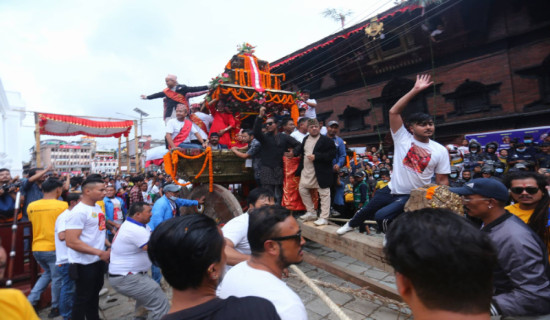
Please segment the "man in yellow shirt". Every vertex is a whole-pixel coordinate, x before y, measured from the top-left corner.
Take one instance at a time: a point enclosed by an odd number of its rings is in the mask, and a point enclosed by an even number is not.
[[[3,320],[39,320],[39,319],[31,305],[21,291],[16,289],[0,289],[0,315]],[[0,281],[4,277],[7,259],[7,255],[1,243],[1,238],[0,241]]]
[[[68,208],[68,203],[56,199],[61,196],[63,183],[57,179],[50,178],[42,183],[43,199],[38,200],[30,203],[27,209],[28,217],[32,224],[33,236],[32,251],[36,260],[44,271],[42,275],[36,283],[28,297],[28,299],[33,306],[37,305],[41,294],[52,280],[51,290],[52,302],[52,306],[49,317],[55,317],[59,315],[58,303],[59,293],[61,286],[61,278],[56,271],[55,234],[55,223],[58,216]]]
[[[520,218],[524,222],[537,234],[546,245],[549,252],[550,250],[550,213],[549,209],[550,201],[550,197],[547,190],[548,183],[543,176],[534,172],[521,171],[510,174],[507,180],[507,185],[515,204],[505,207],[506,210]]]

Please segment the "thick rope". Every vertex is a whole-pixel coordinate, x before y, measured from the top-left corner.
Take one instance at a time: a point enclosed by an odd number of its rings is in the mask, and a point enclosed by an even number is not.
[[[349,288],[315,279],[309,279],[314,285],[318,285],[322,287],[333,289],[343,293],[350,294],[360,298],[366,299],[372,302],[386,307],[390,307],[390,305],[394,305],[398,310],[399,314],[407,314],[409,307],[406,303],[400,302],[390,298],[385,297],[375,293],[368,292],[368,287],[364,288],[355,289]],[[295,275],[291,274],[289,275],[293,277],[298,277]],[[411,316],[405,317],[410,318]]]
[[[291,265],[290,268],[298,275],[300,279],[308,285],[319,298],[325,302],[330,309],[342,320],[351,320],[340,308],[337,304],[332,301],[316,284],[295,265]]]

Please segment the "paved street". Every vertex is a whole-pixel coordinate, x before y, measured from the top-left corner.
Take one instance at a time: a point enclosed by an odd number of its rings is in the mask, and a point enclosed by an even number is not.
[[[377,302],[370,301],[362,297],[358,297],[352,294],[331,288],[319,287],[352,319],[378,319],[383,320],[404,319],[408,318],[410,313],[408,309],[404,313],[400,313],[395,305],[384,306]],[[313,254],[323,260],[327,261],[378,281],[395,288],[395,280],[394,276],[325,247],[313,242],[308,242],[304,250]],[[325,319],[339,319],[319,297],[303,282],[293,273],[289,278],[285,280],[290,287],[297,292],[305,304],[310,320]],[[128,320],[133,320],[134,302],[110,289],[108,294],[104,295],[100,300],[100,305],[105,318],[109,320],[115,319]],[[344,290],[349,289],[361,289],[356,285],[348,282],[310,264],[303,263],[298,266],[309,278],[336,285]],[[40,314],[41,319],[47,319],[48,309],[44,309]],[[168,293],[171,297],[171,292],[169,288]]]

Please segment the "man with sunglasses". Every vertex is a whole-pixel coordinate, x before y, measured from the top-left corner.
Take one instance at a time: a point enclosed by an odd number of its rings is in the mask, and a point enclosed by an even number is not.
[[[266,107],[261,107],[257,118],[254,125],[254,136],[260,143],[262,147],[262,151],[260,155],[261,164],[260,173],[260,180],[262,187],[268,189],[273,192],[277,204],[281,203],[282,196],[283,172],[283,156],[287,153],[290,148],[294,149],[294,155],[297,155],[300,144],[297,140],[288,135],[279,133],[274,117],[270,117],[265,121],[266,129],[266,133],[262,133],[262,125],[266,112]]]
[[[504,208],[518,217],[530,227],[541,239],[547,245],[547,249],[550,250],[550,212],[549,208],[550,202],[550,196],[547,191],[548,182],[543,175],[533,172],[513,172],[507,176],[506,184],[515,203]]]
[[[297,294],[288,287],[281,279],[283,275],[283,270],[293,264],[301,263],[303,259],[302,247],[305,243],[298,223],[288,210],[280,206],[265,206],[253,211],[249,216],[248,239],[251,251],[250,260],[241,262],[228,271],[219,287],[219,297],[224,299],[230,296],[240,297],[253,296],[264,298],[272,302],[282,320],[307,320],[307,313],[303,303]]]
[[[493,274],[493,296],[491,304],[491,314],[505,316],[535,316],[550,315],[550,270],[546,247],[535,233],[517,217],[506,210],[505,205],[508,200],[508,191],[505,185],[495,179],[479,178],[467,183],[462,187],[449,190],[463,196],[463,202],[468,214],[481,220],[483,224],[481,231],[486,232],[492,241],[497,251],[497,266]]]

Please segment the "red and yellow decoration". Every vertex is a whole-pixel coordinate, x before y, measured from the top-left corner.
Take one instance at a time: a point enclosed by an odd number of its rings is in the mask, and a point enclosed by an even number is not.
[[[92,137],[113,137],[117,138],[123,136],[127,137],[134,123],[132,120],[120,121],[101,121],[91,120],[90,118],[46,113],[37,113],[40,134],[59,136],[65,136],[84,135]]]
[[[213,172],[212,155],[212,151],[209,146],[205,151],[197,155],[192,156],[184,154],[184,153],[178,150],[174,150],[165,154],[163,158],[165,166],[165,172],[171,176],[173,180],[173,183],[177,184],[181,186],[186,186],[192,183],[191,181],[183,184],[178,182],[178,179],[176,175],[178,162],[180,157],[191,160],[196,159],[205,158],[201,169],[198,173],[194,178],[194,180],[201,176],[208,165],[209,171],[209,192],[213,192]]]
[[[234,55],[230,61],[226,64],[224,73],[212,79],[210,83],[210,92],[205,99],[209,102],[212,101],[216,103],[221,100],[231,110],[233,114],[241,114],[258,113],[260,107],[265,106],[268,113],[277,113],[282,110],[295,111],[297,119],[296,93],[281,90],[281,85],[285,78],[285,74],[271,74],[269,62],[258,59],[253,53],[255,47],[247,43],[238,46],[238,54]]]

